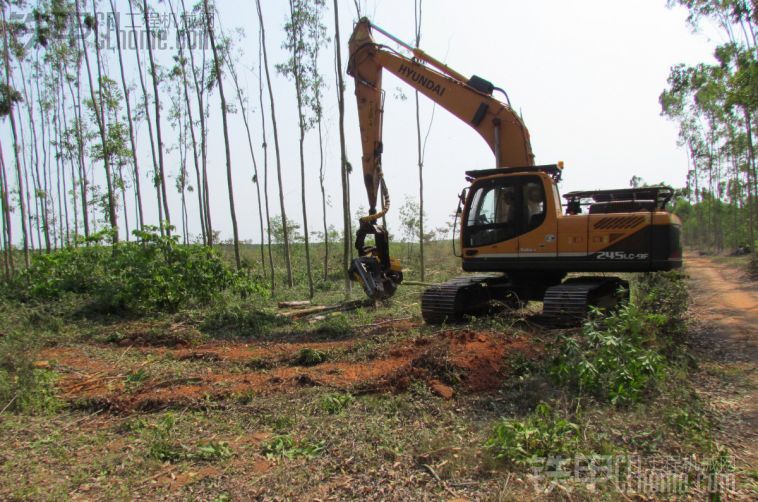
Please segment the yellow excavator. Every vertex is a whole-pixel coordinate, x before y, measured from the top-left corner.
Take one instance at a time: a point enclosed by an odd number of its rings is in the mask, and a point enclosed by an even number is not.
[[[569,273],[644,272],[676,269],[682,265],[679,219],[665,209],[675,192],[664,186],[564,193],[562,204],[557,185],[561,178],[564,164],[535,165],[527,127],[510,106],[506,92],[477,75],[468,78],[363,18],[357,23],[349,42],[348,74],[354,78],[362,145],[362,170],[369,203],[369,215],[361,219],[355,243],[359,256],[352,262],[349,273],[372,299],[381,300],[391,297],[403,279],[400,262],[390,256],[387,232],[379,222],[389,210],[390,196],[382,175],[384,92],[382,88],[382,73],[385,69],[469,125],[487,142],[495,157],[495,168],[465,172],[469,186],[460,194],[457,216],[460,226],[460,245],[463,271],[481,274],[468,274],[428,288],[422,295],[422,316],[428,324],[460,320],[469,315],[484,315],[496,305],[522,306],[529,301],[543,301],[543,314],[552,318],[571,319],[584,317],[591,306],[610,307],[628,296],[628,283],[620,278],[599,275],[565,278]],[[374,40],[374,30],[409,52],[409,56]],[[375,237],[373,245],[365,245],[368,235]],[[503,95],[505,102],[495,97],[495,91]]]

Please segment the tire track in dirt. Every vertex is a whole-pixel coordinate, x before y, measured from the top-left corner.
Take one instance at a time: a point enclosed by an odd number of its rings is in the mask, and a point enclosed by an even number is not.
[[[689,288],[692,300],[691,311],[697,327],[693,337],[693,347],[701,364],[701,371],[697,374],[694,384],[698,392],[719,417],[717,437],[718,442],[727,446],[740,467],[754,470],[758,464],[758,364],[758,290],[755,283],[746,278],[745,274],[734,268],[719,264],[706,257],[687,255],[685,261],[685,269],[689,277]]]

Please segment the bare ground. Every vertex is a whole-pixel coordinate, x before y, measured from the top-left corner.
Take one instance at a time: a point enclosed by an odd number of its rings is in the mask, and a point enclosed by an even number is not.
[[[691,310],[695,323],[692,344],[701,371],[695,372],[695,389],[708,404],[717,421],[717,442],[727,448],[738,469],[754,480],[758,462],[758,375],[756,371],[758,362],[758,289],[755,282],[750,281],[742,270],[718,263],[707,257],[687,256],[686,265],[693,305]]]

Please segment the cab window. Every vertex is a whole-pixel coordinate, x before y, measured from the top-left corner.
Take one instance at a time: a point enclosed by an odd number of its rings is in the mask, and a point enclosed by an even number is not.
[[[518,192],[514,183],[500,183],[496,185],[487,186],[477,189],[472,198],[467,219],[467,236],[466,241],[468,246],[481,246],[509,239],[517,235],[518,231],[518,225],[519,205],[517,197]]]

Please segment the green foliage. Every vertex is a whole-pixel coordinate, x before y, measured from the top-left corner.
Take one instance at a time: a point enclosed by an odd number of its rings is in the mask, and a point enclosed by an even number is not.
[[[517,464],[528,465],[531,458],[538,457],[558,456],[567,457],[575,455],[579,446],[579,437],[580,429],[578,425],[560,416],[547,403],[540,403],[534,412],[523,420],[511,419],[502,419],[495,427],[484,446],[493,453],[496,458]]]
[[[661,322],[656,333],[657,340],[668,353],[674,352],[678,348],[677,344],[682,342],[687,330],[687,313],[689,305],[689,296],[684,279],[684,274],[679,271],[671,271],[646,274],[637,274],[634,279],[634,302],[641,312],[655,313]]]
[[[52,413],[61,407],[61,402],[56,398],[54,385],[57,375],[48,369],[35,367],[33,360],[34,346],[29,336],[19,333],[10,333],[0,338],[0,410],[25,413],[38,414]]]
[[[664,358],[655,350],[645,346],[667,320],[663,315],[644,313],[633,304],[628,304],[609,316],[592,320],[586,323],[578,337],[566,338],[561,346],[559,355],[554,361],[550,371],[559,383],[573,387],[581,393],[588,393],[601,400],[609,401],[615,405],[624,405],[640,401],[646,391],[651,390],[664,374],[665,364]]]
[[[293,361],[294,364],[302,366],[314,366],[322,363],[327,360],[327,355],[322,351],[306,347],[300,350]]]
[[[331,393],[323,396],[318,404],[320,408],[327,413],[333,415],[342,413],[354,400],[353,396],[351,394]]]
[[[269,459],[280,457],[291,459],[302,457],[313,457],[321,454],[324,450],[324,441],[314,442],[306,440],[297,442],[288,435],[278,435],[263,443],[261,453]]]
[[[315,331],[321,335],[327,336],[330,338],[340,338],[352,335],[353,329],[348,318],[343,314],[339,314],[330,316],[319,323]]]
[[[205,332],[219,336],[242,336],[259,337],[270,333],[274,327],[286,325],[289,321],[286,319],[260,309],[257,305],[252,305],[246,302],[234,301],[218,301],[202,321],[201,329]]]
[[[107,312],[129,311],[133,312],[172,311],[190,304],[207,304],[228,289],[240,295],[265,294],[262,286],[230,269],[213,249],[197,245],[180,245],[176,237],[159,236],[152,228],[150,232],[134,231],[141,243],[118,243],[110,247],[95,245],[76,248],[66,248],[47,255],[34,255],[31,267],[16,281],[20,296],[45,299],[56,298],[68,292],[91,295],[96,307]]]

